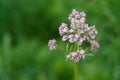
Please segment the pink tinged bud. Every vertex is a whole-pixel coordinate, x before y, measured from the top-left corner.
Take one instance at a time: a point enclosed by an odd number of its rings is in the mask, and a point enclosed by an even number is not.
[[[75,16],[76,19],[81,17],[80,16],[79,14]]]
[[[74,19],[80,18],[80,16],[79,12],[74,9],[73,9],[71,14],[70,14],[68,18],[71,22],[72,19]]]
[[[93,32],[89,32],[90,39],[94,39],[95,38],[95,34]]]
[[[77,62],[80,60],[78,54],[75,52],[71,52],[70,54],[66,56],[68,59],[73,60]]]
[[[88,27],[87,29],[86,27],[84,30],[85,33],[89,31]]]
[[[74,36],[75,38],[74,34],[71,34],[67,37],[69,38],[69,42],[73,43],[74,41]]]
[[[81,17],[86,17],[86,14],[84,12],[80,12]]]
[[[72,18],[71,23],[75,24],[75,20],[76,19]]]
[[[84,39],[83,38],[79,38],[78,42],[77,40],[78,45],[82,45]]]
[[[67,33],[68,29],[66,27],[65,29],[64,27],[63,32]]]
[[[74,23],[72,23],[69,25],[71,26],[69,27],[74,29],[76,27]]]
[[[70,14],[68,18],[70,21],[72,20],[73,16],[73,14]]]
[[[90,27],[90,32],[88,33],[90,38],[90,39],[94,39],[97,34],[97,30],[96,30],[95,26],[91,26],[93,27]]]
[[[84,33],[88,32],[90,29],[88,26],[88,24],[86,24],[83,26],[84,32]]]
[[[86,52],[83,50],[84,49],[80,50],[80,54],[84,54]]]
[[[72,43],[75,41],[73,39],[69,39],[69,42]]]
[[[91,42],[90,40],[91,46],[91,51],[96,51],[99,47],[100,49],[99,43],[94,40],[92,40]]]
[[[55,50],[56,48],[56,40],[54,39],[50,40],[49,40],[48,44],[49,48],[49,50]]]
[[[80,58],[84,59],[85,57],[85,51],[84,50],[80,50]]]
[[[79,12],[74,9],[73,9],[72,13],[74,17],[77,15],[79,15]]]
[[[64,35],[62,38],[62,41],[64,41],[68,40],[68,36]]]
[[[79,34],[84,33],[84,30],[83,29],[79,29],[78,32]]]
[[[78,40],[79,36],[78,34],[77,34],[75,34],[75,38],[77,38]]]
[[[70,29],[69,32],[72,33],[74,32],[74,29]]]
[[[84,59],[85,57],[85,51],[84,50],[80,50],[79,52],[79,50],[75,52],[72,52],[68,55],[66,56],[67,58],[68,59],[78,62],[81,60],[79,59]]]
[[[85,22],[85,18],[84,17],[80,19],[80,23],[84,23]]]
[[[91,32],[94,32],[92,33],[96,35],[98,33],[95,27],[96,26],[92,26],[91,28],[90,26]]]
[[[67,37],[70,38],[74,38],[74,34],[71,34]]]
[[[78,41],[78,40],[80,36],[77,34],[75,34],[75,36],[74,41]]]
[[[69,42],[73,43],[74,42],[78,41],[79,35],[77,34],[71,34],[67,37],[69,38]]]

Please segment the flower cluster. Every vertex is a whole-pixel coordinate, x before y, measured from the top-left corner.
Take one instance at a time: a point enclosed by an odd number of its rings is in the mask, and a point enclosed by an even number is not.
[[[79,62],[80,59],[84,59],[85,57],[85,51],[83,50],[79,50],[81,51],[72,52],[71,51],[69,55],[67,55],[67,57],[68,59],[73,60],[77,62]]]
[[[49,50],[55,50],[56,48],[56,40],[54,39],[50,40],[49,40],[48,44],[49,48]]]
[[[97,31],[95,27],[96,26],[87,26],[89,25],[85,22],[86,14],[83,12],[79,12],[74,9],[73,10],[71,14],[70,14],[68,18],[71,23],[70,22],[70,27],[67,27],[69,26],[65,23],[62,23],[59,28],[59,33],[62,38],[62,41],[68,41],[68,43],[75,44],[76,44],[80,47],[77,49],[75,50],[77,51],[74,51],[70,52],[67,56],[68,59],[73,60],[77,62],[81,59],[84,59],[85,57],[86,50],[83,48],[81,47],[85,44],[82,44],[85,42],[90,44],[90,51],[95,51],[99,48],[99,44],[96,40],[95,42],[95,38],[98,32]],[[54,47],[52,46],[56,44],[51,45],[50,43],[51,47],[50,45],[50,50],[53,50],[57,48],[52,48]]]

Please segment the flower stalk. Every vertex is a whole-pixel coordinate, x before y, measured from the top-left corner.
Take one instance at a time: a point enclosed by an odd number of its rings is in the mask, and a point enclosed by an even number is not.
[[[78,80],[78,72],[79,74],[78,66],[78,62],[74,62],[74,70],[75,80]]]

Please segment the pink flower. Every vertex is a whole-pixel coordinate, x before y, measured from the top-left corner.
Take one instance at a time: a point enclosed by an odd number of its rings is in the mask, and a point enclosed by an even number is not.
[[[79,55],[80,59],[84,59],[85,57],[85,51],[83,49],[79,51],[80,53],[80,57]]]
[[[68,36],[66,35],[65,35],[62,37],[62,41],[64,41],[68,40]]]
[[[59,32],[60,36],[62,36],[68,32],[67,24],[63,23],[62,23],[59,28]]]
[[[74,41],[75,35],[73,34],[71,34],[67,37],[69,38],[69,42],[73,43]]]
[[[80,59],[79,58],[78,54],[75,52],[71,52],[68,56],[67,54],[67,58],[71,60],[73,60],[77,62],[79,62]]]
[[[85,21],[85,18],[83,18],[85,17],[81,18],[79,22],[82,23],[86,22]]]
[[[94,39],[97,34],[97,30],[96,30],[95,26],[91,26],[93,27],[90,27],[89,35],[91,39]]]
[[[75,23],[71,23],[70,26],[71,29],[75,29],[76,27]]]
[[[69,42],[71,42],[72,43],[77,41],[79,37],[79,35],[77,34],[71,34],[67,37],[69,38]]]
[[[96,51],[99,47],[100,49],[99,43],[94,40],[92,40],[90,41],[91,45],[91,51]]]
[[[72,33],[74,32],[74,29],[70,29],[69,32]]]
[[[86,17],[86,14],[84,12],[80,12],[81,17]]]
[[[49,48],[49,50],[55,50],[56,48],[56,40],[54,39],[50,40],[49,40],[48,44]]]
[[[84,38],[79,38],[77,42],[79,44],[77,45],[82,45],[82,44],[84,40]]]
[[[85,57],[85,52],[82,48],[82,50],[79,51],[79,50],[75,52],[71,52],[70,54],[66,56],[68,60],[69,59],[72,60],[76,62],[79,62],[81,60],[79,59],[84,59]]]
[[[88,32],[90,29],[88,25],[89,24],[85,24],[84,23],[83,28],[84,33]]]
[[[68,18],[70,21],[74,18],[76,18],[74,19],[80,18],[80,13],[74,9],[73,9],[71,14],[70,14]]]
[[[87,26],[89,25],[85,22],[86,18],[86,14],[83,12],[79,12],[74,9],[73,9],[71,14],[70,14],[68,18],[70,21],[70,27],[68,27],[66,23],[62,23],[59,28],[59,33],[62,38],[62,41],[68,41],[68,43],[72,43],[74,45],[67,45],[67,49],[66,47],[67,52],[70,51],[68,55],[66,57],[69,59],[77,62],[80,61],[80,60],[85,58],[85,50],[82,49],[83,47],[87,49],[88,48],[91,48],[91,51],[96,51],[99,47],[100,47],[98,42],[95,41],[95,38],[98,32],[97,31],[95,27],[96,26]],[[50,50],[55,50],[56,48],[56,41],[57,40],[53,39],[49,41],[48,45]],[[89,44],[91,45],[89,47],[89,45],[84,47],[84,44],[82,43]],[[74,50],[74,49],[70,49],[73,48],[74,48],[75,46],[75,50],[76,50],[77,47],[77,51],[75,51],[71,51]],[[89,49],[88,50],[90,51]]]

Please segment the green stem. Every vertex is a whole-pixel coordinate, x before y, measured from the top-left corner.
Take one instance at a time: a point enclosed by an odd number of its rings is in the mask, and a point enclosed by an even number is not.
[[[78,80],[78,63],[76,62],[74,62],[74,68],[75,80]]]

